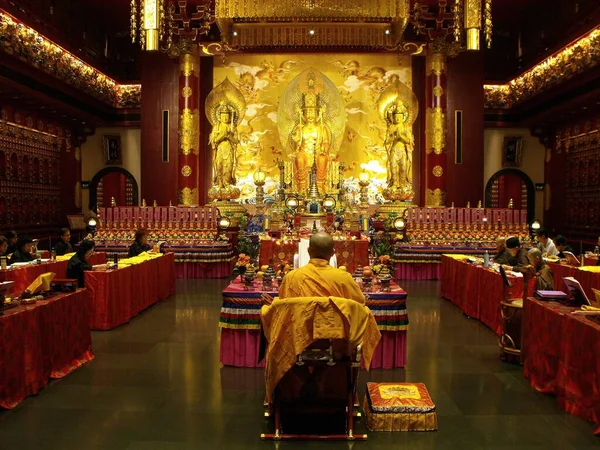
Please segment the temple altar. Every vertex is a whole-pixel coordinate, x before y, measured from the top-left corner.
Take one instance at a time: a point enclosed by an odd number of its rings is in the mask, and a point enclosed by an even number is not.
[[[366,239],[346,240],[334,240],[334,250],[336,257],[338,267],[345,266],[348,272],[352,273],[359,267],[369,264],[369,243]],[[298,253],[299,239],[286,240],[280,239],[271,238],[261,240],[261,245],[259,257],[259,265],[277,265],[283,262],[293,265],[294,255]]]
[[[125,257],[134,238],[136,229],[145,228],[148,232],[148,241],[152,243],[161,242],[163,251],[174,253],[176,278],[225,278],[231,275],[233,255],[232,243],[218,230],[218,219],[220,215],[218,209],[212,206],[204,207],[179,207],[143,206],[141,207],[120,207],[98,208],[97,228],[94,238],[97,250],[106,252],[109,260],[115,257]]]

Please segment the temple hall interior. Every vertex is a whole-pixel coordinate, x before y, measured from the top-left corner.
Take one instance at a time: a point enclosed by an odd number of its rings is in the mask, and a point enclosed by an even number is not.
[[[0,449],[62,449],[161,450],[184,449],[463,449],[584,450],[600,447],[600,2],[589,0],[0,0]]]

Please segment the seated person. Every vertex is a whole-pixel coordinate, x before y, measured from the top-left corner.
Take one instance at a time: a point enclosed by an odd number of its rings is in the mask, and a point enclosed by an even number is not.
[[[9,255],[13,253],[13,252],[17,250],[17,243],[18,237],[17,233],[13,230],[6,232],[6,238],[8,241],[8,247],[5,254]]]
[[[527,255],[527,249],[521,248],[519,239],[516,237],[510,237],[506,240],[506,244],[507,250],[511,256],[507,264],[503,265],[505,270],[509,270],[515,272],[525,272],[528,270],[529,262]]]
[[[133,257],[137,256],[142,253],[150,251],[152,248],[147,242],[147,238],[148,232],[144,229],[138,229],[135,234],[135,240],[129,249],[128,257]]]
[[[87,271],[95,269],[102,269],[106,268],[106,264],[93,266],[88,263],[89,259],[94,252],[95,246],[94,241],[85,239],[80,243],[76,253],[70,259],[67,265],[66,278],[77,279],[79,287],[84,287],[84,271]]]
[[[334,242],[332,237],[323,231],[312,235],[309,241],[308,251],[310,258],[309,264],[291,271],[283,278],[279,293],[281,299],[293,297],[323,297],[334,296],[354,300],[364,305],[366,300],[360,288],[349,273],[333,267],[328,264],[334,253]]]
[[[496,240],[496,246],[497,252],[494,256],[494,262],[500,264],[507,264],[510,258],[511,258],[511,254],[507,251],[506,246],[506,237],[498,237]]]
[[[543,256],[557,256],[559,252],[553,242],[549,237],[547,230],[544,228],[537,229],[536,236],[539,244],[538,245],[541,251]]]
[[[0,256],[8,256],[7,250],[9,245],[7,240],[6,237],[2,236],[0,236]]]
[[[69,228],[60,228],[60,238],[59,242],[55,245],[55,252],[57,256],[62,256],[69,253],[73,253],[73,249],[70,243],[70,239],[71,235]]]
[[[34,261],[37,258],[33,252],[33,240],[30,238],[25,236],[18,239],[17,244],[17,250],[14,251],[9,261],[9,264],[28,262]]]
[[[541,250],[537,248],[531,248],[527,254],[532,270],[535,274],[536,282],[535,290],[554,290],[554,280],[552,271],[548,264],[543,260]]]
[[[558,252],[558,257],[561,258],[566,258],[562,251],[567,251],[573,253],[574,255],[574,250],[568,243],[566,238],[560,235],[557,235],[554,241],[555,246],[559,253]]]

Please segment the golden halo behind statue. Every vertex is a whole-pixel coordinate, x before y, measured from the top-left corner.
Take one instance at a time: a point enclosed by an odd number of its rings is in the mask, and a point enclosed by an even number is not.
[[[388,112],[391,107],[400,102],[401,102],[407,107],[409,114],[408,122],[411,124],[415,121],[418,115],[418,101],[413,91],[400,81],[398,80],[386,88],[380,96],[377,102],[377,109],[381,120],[385,122],[386,121]]]
[[[220,121],[218,119],[218,114],[220,107],[222,104],[230,106],[234,111],[234,116],[232,120],[235,125],[239,125],[245,115],[246,109],[246,102],[244,97],[240,90],[231,83],[227,77],[223,82],[222,82],[211,91],[207,97],[205,103],[205,109],[208,120],[213,126]]]
[[[299,122],[299,116],[302,111],[304,95],[310,91],[307,84],[309,78],[314,78],[314,84],[312,92],[318,95],[318,108],[322,113],[322,120],[331,132],[330,153],[336,155],[342,143],[346,121],[344,101],[335,85],[328,77],[318,70],[311,67],[305,70],[291,80],[280,97],[278,109],[278,131],[281,144],[286,150],[286,155],[291,156],[294,152],[289,139],[294,128]]]

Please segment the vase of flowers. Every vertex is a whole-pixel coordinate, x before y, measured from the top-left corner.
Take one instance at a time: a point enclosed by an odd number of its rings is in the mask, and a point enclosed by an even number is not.
[[[236,262],[233,270],[233,274],[235,277],[239,276],[243,278],[249,264],[250,264],[251,258],[247,255],[243,253],[240,253]]]

